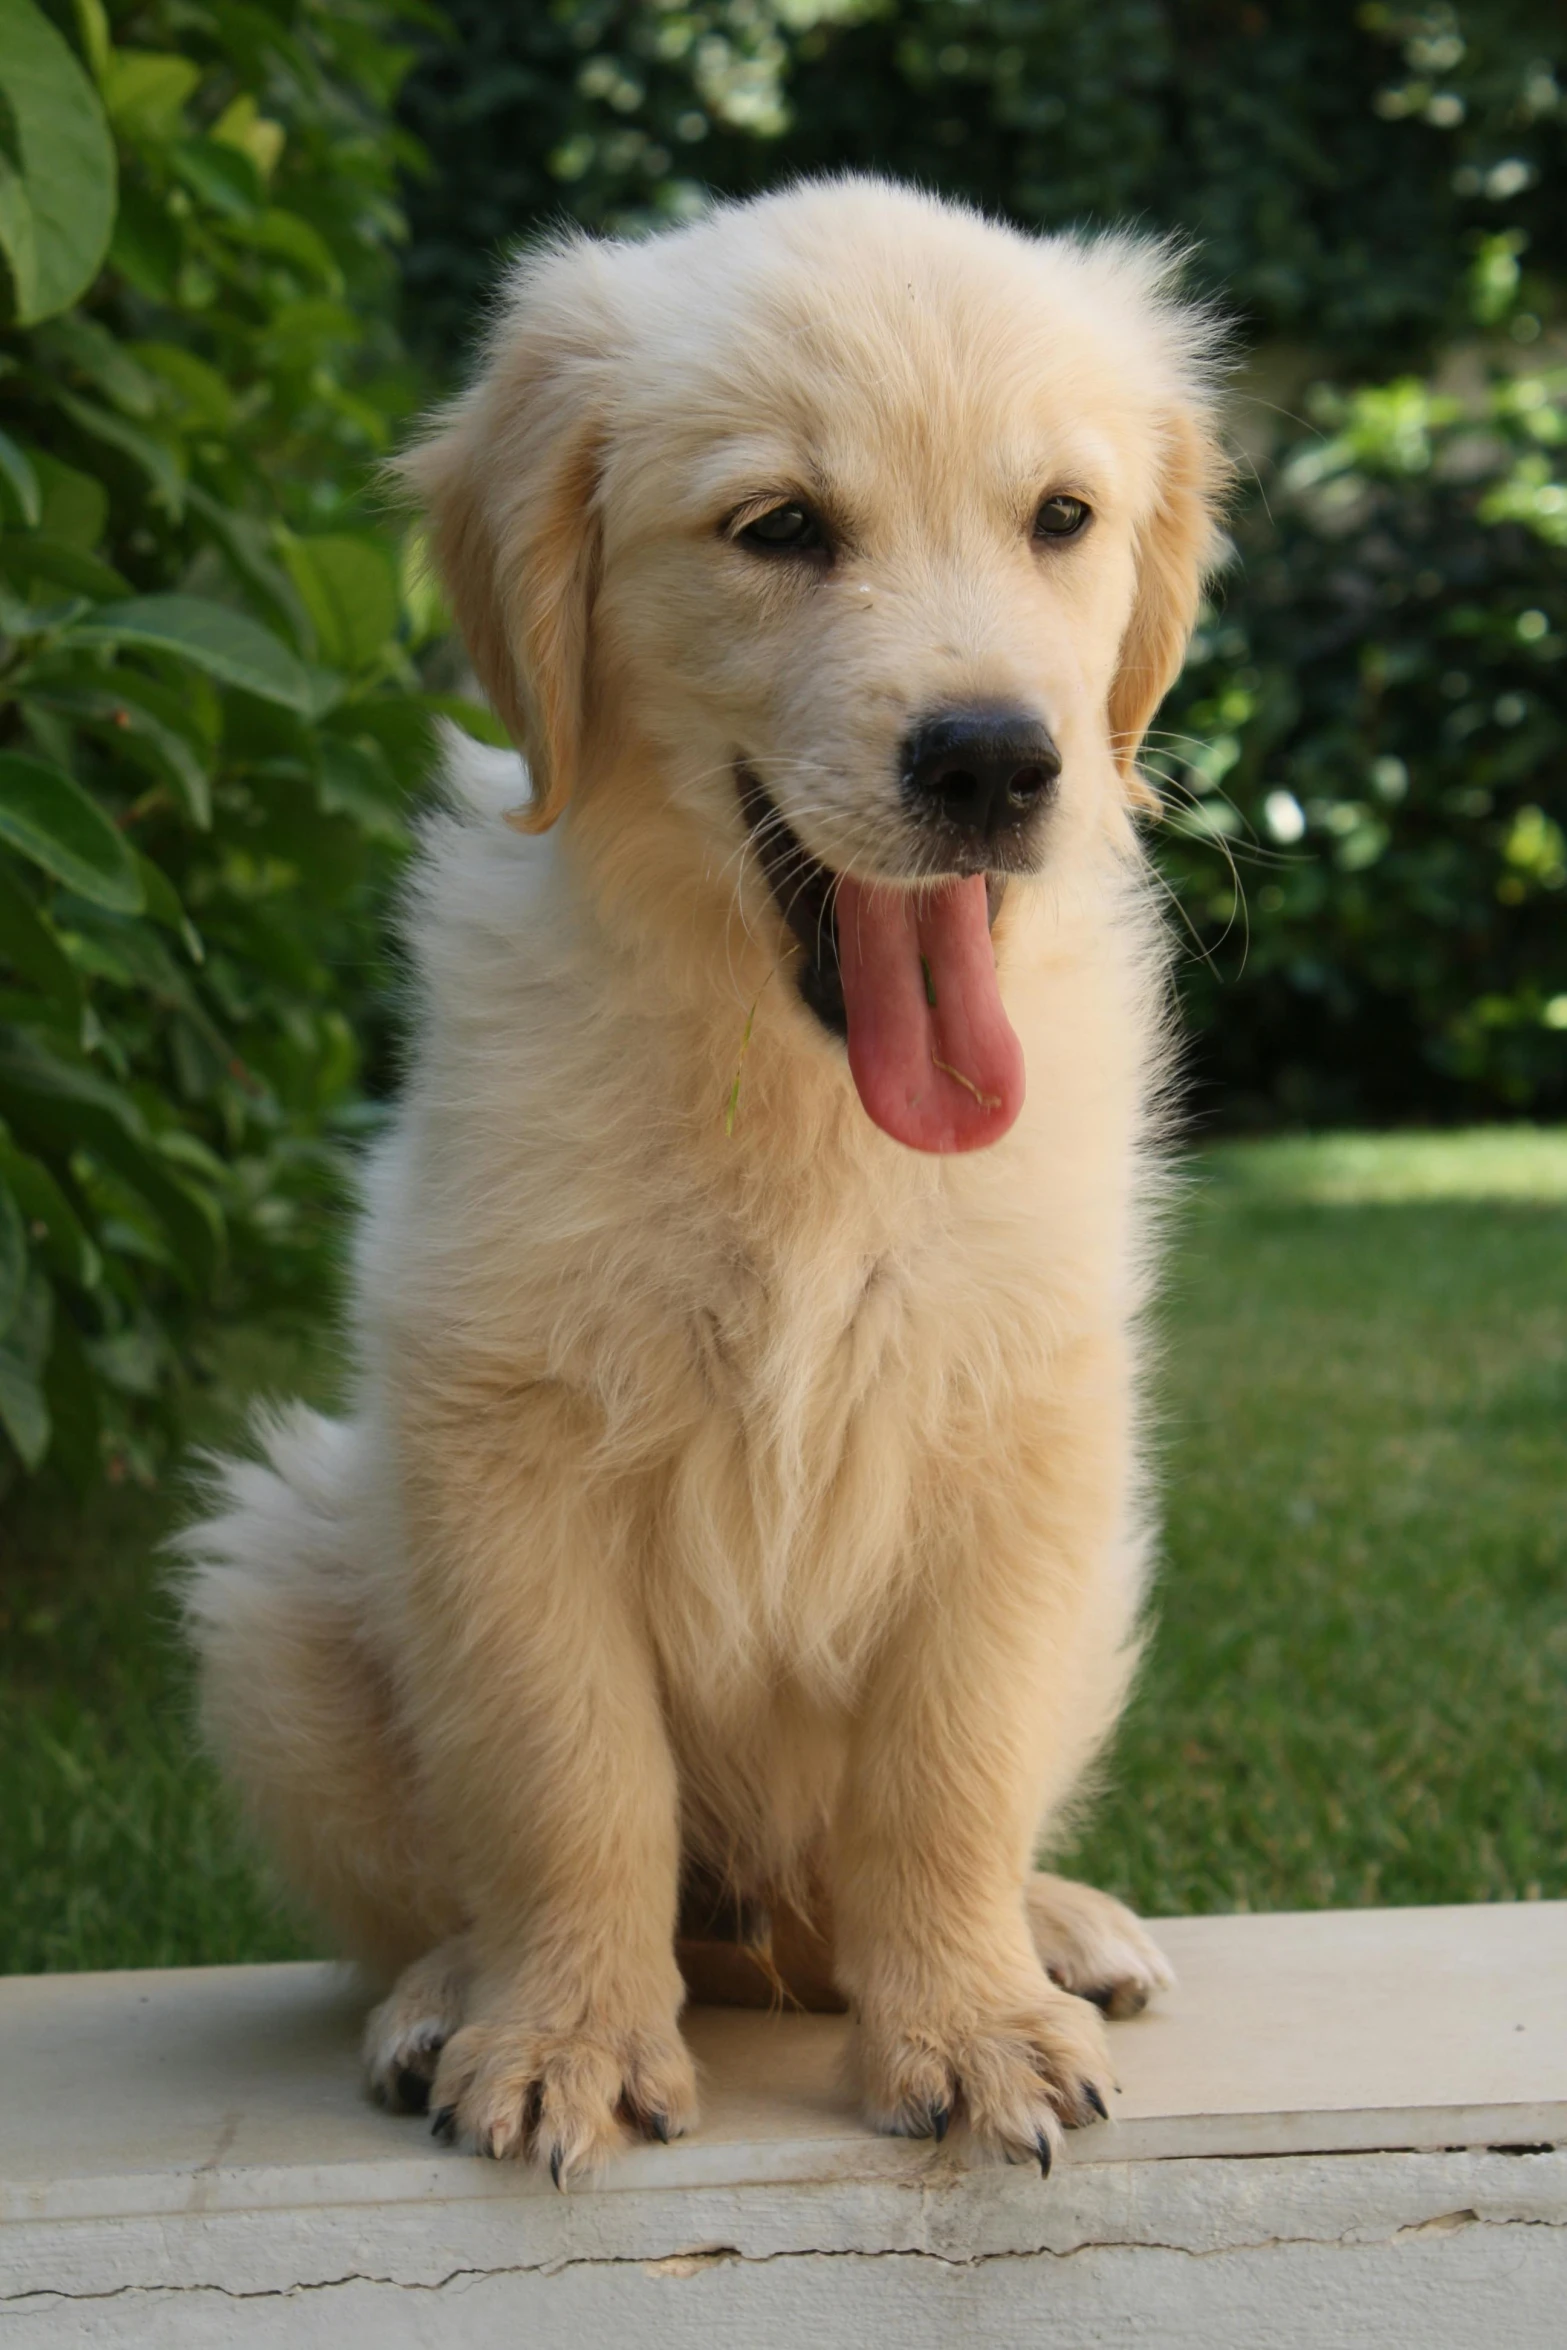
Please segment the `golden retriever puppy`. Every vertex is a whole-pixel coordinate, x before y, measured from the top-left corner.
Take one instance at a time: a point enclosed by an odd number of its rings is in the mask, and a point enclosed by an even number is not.
[[[847,2002],[865,2111],[884,2130],[940,2136],[959,2112],[980,2144],[1047,2168],[1061,2129],[1105,2112],[1112,2071],[1099,2008],[1133,2010],[1169,1976],[1136,1919],[1105,1896],[1029,1872],[1115,1720],[1134,1659],[1148,1543],[1137,1435],[1136,1323],[1147,1273],[1146,1142],[1165,1057],[1166,956],[1133,826],[1138,745],[1192,628],[1224,470],[1214,435],[1210,322],[1171,293],[1168,255],[1135,239],[1028,238],[922,194],[854,178],[798,187],[639,243],[563,239],[514,269],[475,382],[405,460],[478,674],[528,762],[455,748],[406,908],[419,1005],[402,1105],[368,1169],[353,1286],[354,1402],[343,1420],[285,1412],[188,1542],[208,1730],[295,1887],[392,1989],[367,2035],[372,2084],[465,2144],[572,2175],[633,2131],[666,2139],[693,2118],[676,1936],[761,1945],[757,1964]]]

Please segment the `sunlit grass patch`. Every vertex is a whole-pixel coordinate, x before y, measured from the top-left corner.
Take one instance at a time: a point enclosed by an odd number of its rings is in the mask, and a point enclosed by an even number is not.
[[[1216,1147],[1200,1163],[1204,1184],[1216,1194],[1234,1193],[1260,1201],[1345,1206],[1450,1201],[1567,1204],[1567,1129],[1521,1125],[1433,1133],[1329,1135],[1281,1138]]]
[[[1567,1892],[1567,1134],[1524,1130],[1446,1136],[1336,1137],[1225,1148],[1200,1164],[1178,1235],[1164,1320],[1165,1548],[1148,1663],[1111,1761],[1111,1788],[1072,1862],[1155,1910],[1515,1898]]]

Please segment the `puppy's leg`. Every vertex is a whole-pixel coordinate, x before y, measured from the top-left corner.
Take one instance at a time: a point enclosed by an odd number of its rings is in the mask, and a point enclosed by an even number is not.
[[[942,2137],[956,2109],[965,2110],[975,2136],[1016,2160],[1034,2158],[1048,2171],[1064,2125],[1085,2124],[1106,2111],[1114,2076],[1096,2008],[1051,1981],[1036,1954],[1022,1897],[1034,1811],[1023,1762],[1030,1735],[1015,1693],[1020,1661],[1015,1639],[990,1646],[987,1627],[927,1620],[908,1624],[879,1676],[840,1822],[834,1877],[838,1973],[856,2012],[856,2058],[866,2109],[875,2125],[901,2135]],[[1027,1701],[1038,1705],[1042,1677],[1032,1660]]]
[[[1135,1914],[1116,1898],[1081,1883],[1036,1871],[1025,1888],[1028,1920],[1036,1952],[1053,1981],[1090,2002],[1115,2021],[1139,2014],[1155,1994],[1173,1987],[1174,1973],[1164,1955]]]
[[[1113,1657],[1128,1644],[1136,1590],[1114,1586],[1121,1476],[1105,1435],[1105,1408],[1116,1401],[1115,1356],[1109,1356],[1074,1409],[1057,1397],[1008,1430],[987,1460],[975,1446],[963,1517],[927,1537],[928,1564],[865,1692],[836,1832],[832,1876],[838,1974],[855,2007],[858,2063],[868,2113],[879,2126],[903,2134],[940,2136],[960,2105],[978,2139],[1048,2170],[1062,2128],[1105,2114],[1113,2076],[1098,2010],[1050,1979],[1035,1949],[1024,1893],[1041,1806],[1062,1796],[1107,1723],[1085,1718],[1085,1690],[1102,1710],[1125,1684]]]
[[[186,1624],[197,1653],[203,1730],[291,1887],[328,1926],[339,1944],[385,1983],[462,1923],[426,1822],[389,1674],[366,1618],[364,1561],[376,1552],[364,1505],[363,1429],[294,1407],[259,1424],[265,1461],[233,1460],[219,1465],[214,1514],[182,1535]]]
[[[632,1500],[601,1467],[587,1414],[561,1391],[539,1386],[504,1404],[426,1414],[406,1424],[408,1514],[412,1532],[410,1698],[423,1776],[470,1916],[473,1971],[463,2023],[442,2048],[429,2098],[437,2131],[495,2156],[530,2155],[557,2179],[597,2164],[622,2140],[624,2122],[660,2139],[679,2133],[694,2111],[694,2077],[676,2022],[683,1992],[673,1950],[679,1854],[676,1779],[635,1572],[640,1528]]]
[[[442,2051],[465,2017],[474,1963],[468,1936],[459,1934],[404,1970],[390,1996],[373,2010],[367,2020],[363,2041],[363,2056],[369,2085],[376,2102],[396,2111],[422,2113],[428,2109],[430,2087]]]

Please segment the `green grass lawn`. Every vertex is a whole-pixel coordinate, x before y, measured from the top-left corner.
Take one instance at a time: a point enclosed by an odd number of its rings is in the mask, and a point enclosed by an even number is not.
[[[1505,1130],[1441,1137],[1339,1138],[1230,1147],[1201,1159],[1178,1224],[1162,1328],[1167,1555],[1149,1659],[1087,1832],[1065,1862],[1153,1912],[1564,1896],[1567,1878],[1567,1134]],[[0,1969],[87,1967],[295,1955],[309,1947],[271,1900],[188,1736],[189,1695],[153,1550],[177,1500],[116,1492],[76,1519],[10,1503],[0,1606]]]

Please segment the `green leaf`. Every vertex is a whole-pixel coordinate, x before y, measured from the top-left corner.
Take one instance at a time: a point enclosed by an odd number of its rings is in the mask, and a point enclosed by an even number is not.
[[[22,520],[28,528],[37,528],[42,517],[41,495],[35,470],[27,455],[8,435],[0,430],[0,475],[13,495]]]
[[[179,456],[168,444],[130,423],[114,411],[55,387],[52,391],[53,404],[84,432],[121,451],[151,482],[159,501],[175,519],[181,515],[184,499],[184,477]]]
[[[0,1345],[0,1422],[26,1469],[37,1470],[48,1453],[52,1429],[47,1401],[36,1376],[4,1347]]]
[[[68,773],[75,774],[74,750],[69,726],[56,715],[35,706],[27,707],[24,702],[22,712],[26,731],[14,747],[42,760],[45,765],[62,768]]]
[[[40,1378],[49,1350],[54,1307],[49,1286],[42,1274],[35,1270],[27,1285],[20,1308],[0,1343],[0,1421],[26,1468],[37,1469],[49,1449],[51,1421]]]
[[[115,706],[127,702],[148,711],[164,728],[179,735],[205,762],[210,760],[223,736],[222,704],[215,689],[203,674],[169,663],[178,685],[151,678],[141,669],[113,663],[99,648],[62,646],[39,657],[27,671],[24,692],[31,701],[60,693],[105,694]]]
[[[184,104],[200,81],[200,67],[190,59],[174,54],[118,49],[111,51],[102,79],[105,104],[117,131],[128,141],[162,143],[179,135]]]
[[[32,458],[41,494],[42,506],[38,527],[88,553],[96,548],[104,535],[108,512],[108,492],[95,477],[39,451]]]
[[[264,191],[260,176],[247,154],[227,143],[206,139],[180,141],[171,148],[169,160],[175,173],[186,188],[202,202],[231,220],[252,218],[262,204]]]
[[[149,189],[132,184],[123,188],[109,253],[110,265],[122,274],[136,290],[154,302],[174,302],[177,298],[179,272],[184,248],[182,231],[165,198]]]
[[[288,541],[283,557],[314,626],[320,658],[336,667],[353,671],[370,665],[396,630],[399,607],[396,573],[388,552],[374,540],[357,536],[335,535]]]
[[[133,755],[144,754],[147,763],[173,787],[191,820],[203,831],[211,827],[211,781],[203,758],[192,746],[185,731],[150,703],[160,690],[128,671],[98,672],[104,682],[83,687],[26,681],[21,695],[26,708],[37,706],[71,719],[103,741],[127,746]]]
[[[130,586],[114,568],[51,533],[38,531],[0,537],[0,569],[21,592],[28,593],[33,582],[41,581],[99,601],[111,601],[130,595]]]
[[[435,756],[435,733],[431,715],[423,706],[423,695],[378,694],[343,703],[327,720],[320,745],[323,754],[327,740],[338,736],[361,745],[372,743],[401,795],[414,791],[430,776]]]
[[[230,390],[216,370],[194,354],[177,345],[158,342],[141,342],[132,347],[143,368],[160,378],[194,425],[218,434],[226,433],[233,423],[235,403]]]
[[[21,754],[0,751],[0,837],[89,900],[114,912],[135,913],[143,906],[143,893],[132,854],[118,831],[88,794],[64,771]]]
[[[344,304],[322,298],[309,298],[281,304],[272,313],[255,344],[256,358],[263,366],[307,370],[336,361],[339,355],[355,349],[364,340],[364,325]]]
[[[328,296],[342,292],[342,274],[326,242],[312,225],[296,213],[271,206],[255,218],[227,219],[222,224],[226,236],[232,241],[257,250],[293,266],[302,275],[316,283]]]
[[[82,1012],[72,1013],[56,999],[0,983],[0,1022],[18,1029],[32,1031],[44,1040],[67,1052],[77,1048],[81,1036]]]
[[[173,885],[161,868],[148,858],[137,856],[137,867],[142,880],[148,917],[178,935],[194,963],[200,964],[204,959],[204,946]]]
[[[133,356],[127,346],[96,321],[74,313],[54,320],[40,331],[33,344],[34,357],[51,373],[67,367],[101,392],[122,412],[144,421],[156,415],[159,404],[159,386]]]
[[[86,1067],[63,1060],[15,1030],[8,1043],[0,1045],[0,1095],[9,1095],[7,1116],[42,1146],[59,1151],[88,1150],[131,1187],[170,1236],[173,1263],[184,1286],[197,1293],[210,1282],[218,1261],[223,1227],[211,1200],[178,1181],[160,1159],[131,1097]]]
[[[285,130],[281,123],[260,115],[255,97],[245,93],[231,101],[212,128],[211,138],[233,147],[248,156],[263,184],[271,178],[286,142]]]
[[[67,691],[107,695],[116,707],[126,702],[149,713],[167,730],[177,734],[205,761],[212,757],[222,736],[222,711],[218,696],[203,675],[179,670],[179,688],[151,678],[141,670],[109,663],[96,650],[61,648],[38,661],[28,673],[25,690],[29,698],[41,698],[44,692]]]
[[[72,0],[71,13],[74,22],[77,44],[94,78],[99,80],[107,70],[111,51],[111,38],[104,0]]]
[[[208,1018],[195,997],[185,971],[176,964],[159,932],[143,921],[102,915],[84,901],[65,900],[61,912],[62,927],[69,927],[75,948],[88,969],[122,986],[135,988],[147,1004],[162,1012],[177,1007],[202,1024]]]
[[[232,511],[193,481],[187,492],[190,511],[208,527],[216,544],[263,611],[297,650],[308,646],[310,631],[309,617],[291,580],[267,551],[268,535],[254,518]]]
[[[86,1350],[94,1367],[111,1386],[136,1397],[149,1398],[158,1393],[169,1362],[169,1347],[157,1325],[144,1315],[133,1328],[118,1331],[110,1337],[89,1342]]]
[[[318,745],[320,806],[327,815],[348,815],[367,834],[401,845],[408,840],[395,779],[378,743],[371,737],[355,740],[324,732]]]
[[[12,1191],[0,1172],[0,1340],[9,1329],[21,1302],[27,1278],[28,1254],[23,1217]]]
[[[65,40],[31,0],[0,0],[0,89],[10,134],[0,153],[0,243],[10,274],[13,313],[19,324],[32,325],[67,308],[92,284],[107,250],[115,213],[117,178],[114,148],[96,92]]]
[[[17,314],[32,297],[37,284],[36,234],[30,195],[4,144],[0,144],[0,259],[9,275],[9,284],[0,274],[0,314]]]
[[[168,594],[129,599],[70,629],[72,643],[132,645],[176,656],[191,663],[219,682],[296,711],[310,712],[317,698],[309,672],[276,637],[247,616],[210,601],[182,594]]]
[[[99,1415],[92,1371],[81,1340],[67,1315],[57,1312],[44,1379],[45,1398],[51,1421],[51,1450],[57,1462],[80,1491],[88,1487],[101,1468]]]
[[[357,25],[344,14],[333,26],[334,48],[355,81],[380,106],[390,106],[418,52],[387,39],[387,28]],[[407,16],[400,10],[399,31],[406,28]]]
[[[148,1138],[146,1120],[130,1094],[81,1063],[65,1061],[31,1046],[0,1038],[0,1084],[7,1084],[31,1101],[61,1102],[113,1123],[126,1137],[144,1144]]]
[[[64,1004],[73,1014],[80,1011],[82,993],[79,977],[58,939],[5,860],[0,858],[0,958],[54,1001]]]
[[[101,1277],[102,1263],[99,1253],[58,1184],[40,1160],[23,1151],[0,1129],[0,1173],[18,1203],[24,1226],[42,1262],[55,1274],[81,1288],[93,1289]]]
[[[303,775],[310,770],[312,739],[309,727],[297,713],[241,695],[231,695],[225,711],[224,750],[230,761],[259,771],[286,762],[290,772]]]
[[[87,614],[89,607],[81,597],[68,597],[42,605],[30,603],[13,595],[0,578],[0,634],[21,640],[48,636]]]

